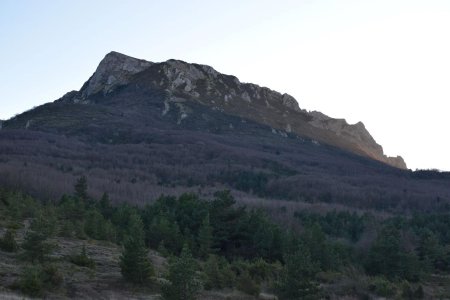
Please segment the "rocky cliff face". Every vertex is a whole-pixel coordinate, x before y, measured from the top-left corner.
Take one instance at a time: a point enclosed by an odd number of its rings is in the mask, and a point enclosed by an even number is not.
[[[309,112],[300,108],[295,98],[287,94],[283,94],[258,85],[240,82],[236,77],[219,73],[210,66],[195,64],[191,64],[177,60],[170,60],[160,63],[154,63],[134,58],[115,52],[111,52],[102,60],[94,74],[83,86],[79,92],[74,91],[65,95],[60,101],[79,103],[88,103],[92,101],[101,101],[102,97],[114,92],[117,88],[131,84],[138,86],[145,86],[155,90],[163,90],[167,95],[165,101],[161,105],[161,114],[165,114],[175,107],[180,111],[178,123],[182,124],[183,120],[189,117],[189,110],[184,109],[184,101],[192,101],[211,107],[216,110],[270,126],[275,133],[292,133],[313,139],[319,142],[332,145],[380,161],[398,168],[406,169],[406,165],[401,157],[388,157],[384,155],[382,147],[376,142],[361,122],[351,125],[342,119],[335,119],[318,112]]]
[[[152,65],[152,63],[144,60],[137,59],[115,52],[110,52],[101,62],[95,72],[83,87],[82,86],[80,100],[86,100],[90,95],[98,93],[109,94],[115,87],[127,84],[132,76],[144,70]]]
[[[399,156],[395,157],[389,157],[384,154],[382,146],[376,142],[367,130],[362,122],[359,122],[355,124],[348,124],[345,119],[335,119],[316,111],[308,112],[314,119],[309,123],[318,128],[322,128],[334,132],[337,136],[350,141],[358,145],[365,154],[372,158],[401,169],[406,169],[407,167],[402,157]]]

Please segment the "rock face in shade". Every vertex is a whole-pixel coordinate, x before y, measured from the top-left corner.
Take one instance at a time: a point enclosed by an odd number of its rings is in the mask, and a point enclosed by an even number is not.
[[[169,60],[165,62],[156,63],[134,58],[115,52],[110,52],[100,63],[95,72],[79,91],[71,91],[56,102],[67,103],[106,103],[110,95],[126,87],[138,90],[155,91],[164,93],[164,99],[160,105],[161,112],[163,116],[172,111],[176,110],[177,114],[176,122],[180,127],[195,112],[186,104],[194,102],[220,112],[256,122],[271,127],[273,132],[284,135],[293,134],[346,150],[359,155],[368,157],[398,168],[406,169],[406,164],[401,157],[389,157],[385,155],[382,148],[373,138],[361,122],[353,125],[349,124],[343,119],[335,119],[315,111],[310,112],[300,108],[296,99],[288,94],[282,94],[271,89],[253,84],[240,82],[236,77],[219,73],[210,66],[188,63],[178,60]],[[132,92],[127,99],[133,99]]]

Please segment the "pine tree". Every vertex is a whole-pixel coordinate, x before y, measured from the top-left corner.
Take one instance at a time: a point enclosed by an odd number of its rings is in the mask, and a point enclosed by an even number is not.
[[[86,213],[86,216],[84,224],[84,230],[87,235],[93,239],[115,241],[115,233],[114,228],[110,221],[105,219],[101,213],[94,209],[92,209]]]
[[[82,177],[78,178],[76,183],[74,187],[75,189],[75,196],[84,201],[85,201],[88,199],[87,190],[87,178],[84,176],[80,176]]]
[[[144,244],[145,234],[144,227],[142,219],[137,213],[133,212],[134,213],[131,213],[128,220],[127,229],[127,234],[132,237],[138,241],[142,242],[142,244]]]
[[[301,248],[294,253],[286,256],[285,260],[286,262],[285,266],[277,286],[280,299],[316,299],[319,292],[319,286],[316,280],[316,275],[320,268],[319,266],[312,261],[309,252],[305,249]]]
[[[149,282],[154,273],[153,267],[150,261],[147,256],[147,250],[144,245],[143,242],[135,238],[129,238],[125,243],[123,252],[120,258],[120,262],[121,272],[125,280],[138,284],[144,284]]]
[[[420,238],[418,248],[418,252],[419,258],[425,263],[425,267],[429,269],[428,271],[433,271],[434,268],[440,269],[444,265],[446,264],[442,261],[445,256],[444,254],[444,250],[441,246],[438,239],[435,234],[428,230],[423,233]]]
[[[124,249],[120,259],[121,273],[126,280],[137,284],[144,284],[149,282],[154,273],[153,267],[147,255],[147,250],[144,244],[144,230],[142,221],[138,215],[133,214],[130,216],[128,232],[129,235],[124,244]]]
[[[185,244],[182,250],[180,258],[174,258],[170,264],[167,279],[169,283],[163,286],[162,291],[163,298],[167,300],[191,300],[195,299],[201,287],[201,285],[197,273],[197,264],[186,244]]]
[[[61,200],[59,204],[58,211],[59,215],[65,220],[70,220],[74,222],[78,222],[84,218],[85,211],[85,207],[84,202],[77,197],[68,196],[64,195]]]
[[[313,225],[306,229],[304,233],[301,237],[303,243],[311,257],[312,261],[318,262],[321,269],[325,270],[334,269],[336,261],[334,261],[330,252],[330,247],[327,243],[325,234],[322,229],[318,223],[314,223]]]
[[[208,259],[205,263],[203,269],[206,276],[205,284],[204,288],[208,290],[215,289],[220,289],[224,287],[221,271],[219,267],[218,257],[214,255],[210,255]]]
[[[39,214],[33,221],[30,226],[30,230],[27,231],[22,247],[25,250],[23,256],[33,262],[37,261],[42,262],[46,260],[49,254],[51,254],[56,247],[55,244],[48,241],[48,238],[56,233],[56,219],[55,212],[50,209],[43,209]]]
[[[390,279],[399,278],[415,281],[420,277],[423,270],[421,269],[417,255],[413,252],[406,251],[405,247],[402,244],[400,236],[400,232],[394,225],[388,225],[382,229],[369,251],[365,267],[369,274],[378,275],[384,275]]]
[[[57,220],[56,211],[49,207],[43,209],[39,211],[36,217],[32,222],[30,228],[31,230],[42,233],[43,234],[47,237],[51,237],[55,235],[57,232]]]
[[[98,206],[100,211],[105,218],[111,218],[112,214],[112,208],[109,196],[109,194],[105,192],[102,196],[101,200],[99,202]]]
[[[213,229],[210,225],[210,221],[209,214],[207,214],[207,215],[204,219],[201,227],[200,227],[198,235],[199,251],[198,253],[200,258],[206,258],[211,251],[211,250],[213,239],[212,231]]]
[[[47,237],[44,232],[32,231],[28,231],[23,242],[22,247],[25,250],[24,255],[25,257],[33,262],[37,261],[42,262],[47,259],[47,256],[53,252],[55,245],[47,241]]]
[[[369,252],[366,264],[366,268],[369,274],[375,275],[380,274],[388,276],[392,278],[396,277],[400,272],[400,265],[402,249],[400,243],[400,234],[397,228],[391,225],[382,229],[369,251]]]
[[[149,227],[146,238],[150,246],[155,248],[158,247],[161,242],[164,241],[164,245],[167,250],[171,253],[178,253],[182,249],[183,243],[183,238],[181,234],[177,223],[169,221],[165,216],[160,216],[154,219]]]

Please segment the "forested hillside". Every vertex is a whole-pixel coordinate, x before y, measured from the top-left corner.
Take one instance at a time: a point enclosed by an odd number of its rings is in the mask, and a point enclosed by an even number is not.
[[[0,193],[0,224],[2,235],[0,242],[2,262],[0,266],[2,293],[15,293],[48,298],[77,297],[109,298],[113,296],[130,298],[151,295],[168,299],[241,299],[274,295],[281,299],[308,299],[350,297],[361,299],[379,296],[391,298],[416,299],[450,297],[450,217],[449,213],[417,214],[407,217],[399,215],[387,217],[366,214],[331,211],[325,214],[306,211],[295,211],[295,226],[287,227],[276,224],[264,211],[247,208],[236,203],[229,191],[219,191],[210,199],[204,199],[195,194],[184,194],[178,197],[162,196],[151,203],[140,207],[125,203],[112,205],[106,192],[99,200],[89,196],[87,177],[80,177],[75,184],[73,193],[50,201],[39,201],[18,191],[2,189]]]

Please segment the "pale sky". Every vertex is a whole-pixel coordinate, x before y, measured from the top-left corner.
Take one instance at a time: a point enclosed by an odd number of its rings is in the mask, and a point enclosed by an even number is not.
[[[320,111],[336,118],[344,118],[353,123],[361,120],[388,155],[402,155],[410,168],[434,168],[450,170],[450,146],[448,108],[450,97],[450,0],[348,0],[289,0],[165,1],[104,1],[84,0],[38,1],[0,0],[0,119],[6,119],[33,107],[57,99],[70,90],[78,90],[93,72],[104,55],[113,50],[136,57],[157,62],[172,58],[210,65],[220,72],[237,76],[241,81],[255,83],[294,96],[298,101],[301,108]]]

